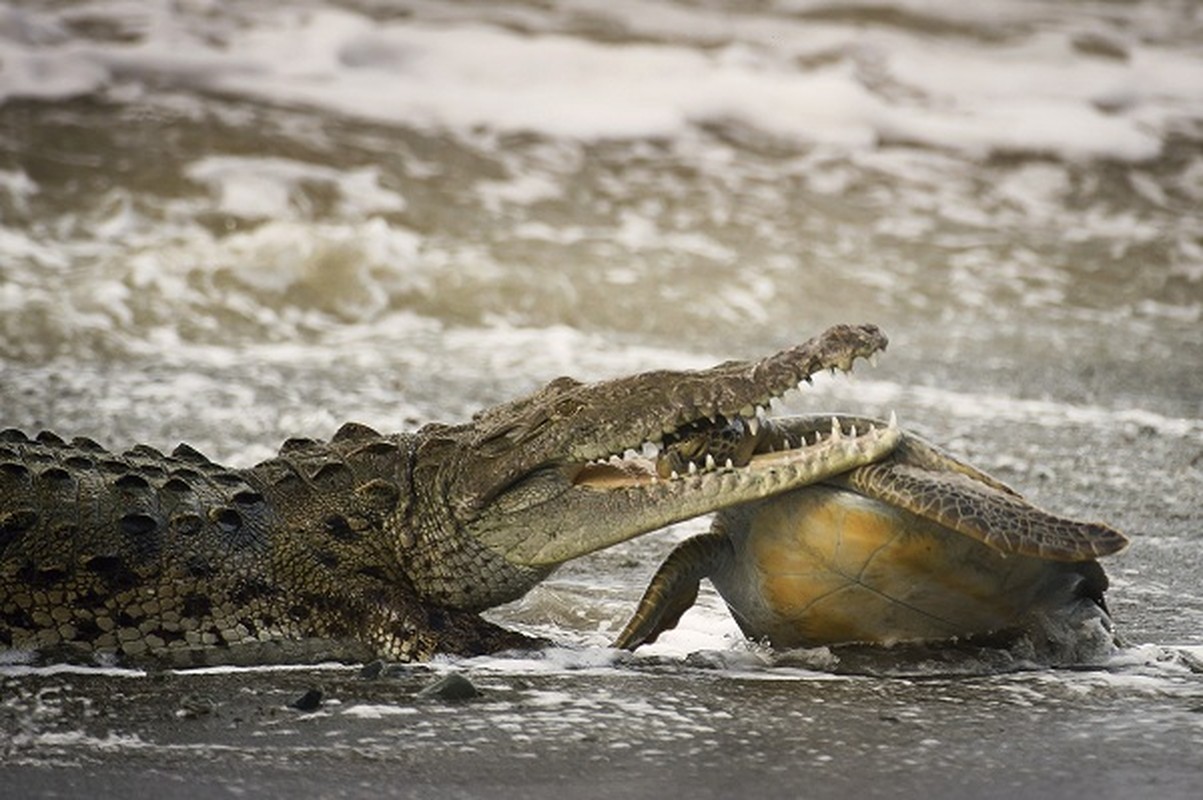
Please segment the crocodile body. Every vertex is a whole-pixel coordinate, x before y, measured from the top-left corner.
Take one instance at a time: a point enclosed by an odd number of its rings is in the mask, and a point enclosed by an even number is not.
[[[704,371],[650,372],[593,384],[560,378],[534,394],[484,411],[461,425],[431,424],[416,432],[386,435],[349,422],[329,441],[289,440],[275,458],[246,469],[226,469],[183,444],[168,456],[143,445],[115,455],[88,439],[0,432],[0,648],[17,657],[178,665],[368,659],[419,660],[439,653],[476,654],[532,645],[531,640],[482,620],[477,612],[520,597],[562,562],[683,519],[783,492],[881,458],[898,443],[893,428],[766,453],[746,463],[660,477],[648,461],[629,452],[715,417],[742,419],[819,370],[844,369],[884,348],[887,339],[874,326],[839,326],[808,342],[756,362],[728,362]]]

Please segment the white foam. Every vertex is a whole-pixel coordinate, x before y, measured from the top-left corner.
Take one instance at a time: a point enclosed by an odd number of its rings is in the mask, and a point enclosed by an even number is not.
[[[932,386],[901,384],[893,381],[875,380],[862,374],[857,376],[855,383],[834,381],[817,385],[806,393],[811,409],[801,413],[813,413],[814,395],[841,404],[852,399],[859,407],[877,407],[884,412],[904,401],[962,418],[1021,422],[1028,425],[1058,428],[1070,425],[1106,430],[1120,430],[1133,426],[1149,427],[1163,435],[1203,440],[1203,420],[1173,417],[1138,408],[1117,409],[1087,404],[1072,405],[1055,401],[1013,397],[1008,395],[960,391]]]
[[[222,156],[209,156],[189,165],[184,172],[190,179],[209,185],[217,196],[217,208],[224,213],[242,217],[301,218],[297,188],[303,183],[319,183],[331,185],[339,198],[339,210],[344,216],[359,217],[381,212],[394,212],[404,210],[407,202],[399,194],[380,185],[380,168],[373,166],[356,169],[339,169],[281,158]]]
[[[258,673],[269,672],[342,672],[357,671],[359,667],[338,662],[324,662],[315,664],[270,664],[246,666],[230,665],[221,665],[209,667],[193,667],[176,669],[170,671],[191,675],[225,675],[252,672]]]
[[[545,200],[556,200],[562,195],[562,187],[547,175],[524,174],[504,181],[482,181],[477,186],[477,190],[487,208],[495,212],[502,203],[529,205]]]
[[[379,720],[387,717],[412,715],[418,713],[416,708],[408,706],[402,706],[378,704],[356,704],[341,710],[344,715],[361,719]]]
[[[528,655],[484,656],[468,659],[437,659],[432,665],[446,669],[460,669],[465,667],[475,672],[503,675],[508,674],[558,674],[568,672],[576,674],[610,674],[621,655],[619,651],[603,647],[567,648],[552,647]]]
[[[526,131],[577,139],[677,137],[698,125],[740,123],[792,140],[871,150],[882,140],[904,140],[953,150],[1049,152],[1071,157],[1146,158],[1156,154],[1175,124],[1197,117],[1203,98],[1199,53],[1148,37],[1124,37],[1114,46],[1122,57],[1101,57],[1076,46],[1085,23],[1058,19],[1059,29],[993,40],[969,36],[915,36],[877,27],[750,15],[729,15],[730,33],[724,35],[710,12],[626,3],[613,17],[635,36],[650,31],[659,40],[609,43],[547,30],[558,24],[553,14],[543,19],[542,31],[521,32],[427,11],[436,21],[411,17],[380,22],[342,9],[263,6],[240,19],[198,18],[165,3],[157,3],[138,43],[73,40],[62,35],[51,44],[32,44],[0,28],[0,101],[14,97],[62,98],[134,83],[144,90],[200,87],[282,103],[296,103],[393,124],[458,131]],[[940,7],[921,8],[934,18],[964,22]],[[252,199],[239,192],[226,199],[241,208]],[[986,30],[991,23],[978,15],[965,23]],[[1134,11],[1130,23],[1157,27]],[[1016,4],[1007,11],[1018,16],[1026,9]],[[54,21],[25,11],[23,18]],[[1035,19],[1051,11],[1036,6]]]
[[[23,733],[18,735],[18,742],[26,747],[37,746],[52,748],[75,748],[105,752],[152,749],[160,746],[146,740],[135,734],[122,734],[111,732],[102,737],[93,736],[81,730],[72,731],[45,731],[31,734]]]
[[[862,91],[839,75],[754,70],[728,64],[689,48],[660,45],[610,45],[554,34],[533,37],[467,23],[449,27],[406,22],[381,26],[351,14],[328,10],[254,31],[234,49],[260,54],[258,69],[240,75],[227,70],[215,77],[220,88],[312,104],[375,119],[467,131],[480,126],[502,131],[536,131],[554,136],[584,138],[676,136],[695,121],[750,116],[775,129],[792,129],[804,116],[810,139],[839,141],[870,138],[861,105],[872,105]],[[305,59],[285,58],[301,49],[311,56]]]
[[[0,675],[9,676],[49,676],[72,675],[139,678],[147,675],[144,670],[128,668],[70,664],[51,664],[40,666],[20,662],[26,656],[20,651],[0,651],[0,657],[8,660],[0,661]],[[27,653],[31,660],[34,654]]]

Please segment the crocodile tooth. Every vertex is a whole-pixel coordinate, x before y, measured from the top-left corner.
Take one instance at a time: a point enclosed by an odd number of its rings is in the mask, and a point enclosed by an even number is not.
[[[757,435],[759,429],[760,421],[759,416],[754,415],[747,417],[746,422],[750,432],[753,436]]]
[[[856,438],[858,434],[857,429],[855,425],[850,426],[850,434],[852,438]]]
[[[832,418],[831,439],[836,442],[842,438],[842,432],[837,418],[833,416]]]
[[[698,467],[696,463],[691,460],[688,465],[688,473],[691,475],[698,473]]]
[[[731,458],[727,458],[725,463],[725,467],[729,469],[734,468],[734,466],[733,462]]]
[[[705,465],[707,470],[711,470],[715,469],[717,465],[715,460],[712,454],[707,453],[706,457],[706,461]]]

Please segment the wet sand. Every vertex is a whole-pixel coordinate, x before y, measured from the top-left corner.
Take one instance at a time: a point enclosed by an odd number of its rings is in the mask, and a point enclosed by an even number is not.
[[[310,797],[733,797],[1000,797],[1194,797],[1203,771],[1199,755],[1203,699],[1118,698],[1099,691],[1100,675],[1082,674],[1053,710],[1033,705],[1026,696],[1045,691],[1040,673],[1000,678],[812,679],[787,670],[738,676],[703,669],[659,672],[653,667],[575,674],[474,676],[481,696],[464,701],[416,700],[416,691],[436,679],[426,668],[407,669],[399,676],[366,680],[345,669],[217,675],[177,674],[138,678],[75,675],[3,680],[5,729],[24,727],[7,746],[0,773],[6,796],[142,796],[212,798],[242,795]],[[324,691],[321,707],[301,712],[288,705],[316,685]],[[1131,725],[1116,729],[1114,719],[1127,718]]]

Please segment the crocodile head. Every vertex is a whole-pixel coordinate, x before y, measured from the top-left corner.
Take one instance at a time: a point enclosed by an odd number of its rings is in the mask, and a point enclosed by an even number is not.
[[[823,370],[850,371],[856,358],[869,358],[885,348],[888,340],[876,326],[836,326],[810,341],[759,360],[727,362],[701,371],[653,371],[591,384],[561,377],[530,396],[483,411],[466,425],[424,429],[415,464],[415,492],[447,505],[430,516],[453,520],[460,540],[471,539],[512,566],[545,571],[560,563],[678,521],[808,484],[886,456],[899,441],[896,427],[867,430],[858,436],[798,443],[733,463],[693,466],[680,473],[656,474],[657,449],[694,428],[722,418],[753,426],[772,401]]]

